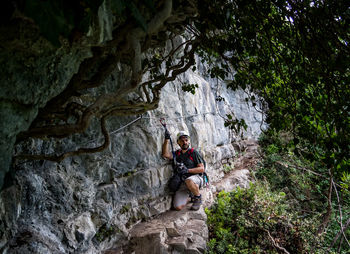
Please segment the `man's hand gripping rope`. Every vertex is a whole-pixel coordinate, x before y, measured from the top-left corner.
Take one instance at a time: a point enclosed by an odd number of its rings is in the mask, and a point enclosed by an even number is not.
[[[170,132],[168,131],[166,125],[165,120],[166,119],[162,118],[159,120],[162,126],[164,127],[165,131],[165,139],[169,139],[170,141],[172,152],[173,158],[173,162],[175,166],[176,164],[176,157],[175,152],[173,147],[173,143],[172,141]]]

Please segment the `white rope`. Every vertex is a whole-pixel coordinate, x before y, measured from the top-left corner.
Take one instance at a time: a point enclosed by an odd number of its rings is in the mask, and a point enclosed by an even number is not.
[[[172,117],[141,117],[144,119],[158,119],[156,120],[163,118],[166,120],[172,120],[181,119],[188,118],[201,115],[205,115],[209,114],[216,115],[218,114],[215,112],[204,112],[206,113],[201,113],[189,115],[185,116],[175,117],[170,118]]]
[[[109,133],[110,135],[115,133],[125,128],[134,123],[142,118],[142,116],[139,117],[133,120],[125,125],[121,127],[116,130],[113,131]],[[98,137],[100,138],[93,139],[82,144],[79,146],[83,146],[95,141],[96,141],[102,138],[103,137]]]
[[[190,115],[178,117],[172,117],[174,118],[166,117],[146,117],[142,116],[142,115],[135,119],[123,126],[111,132],[110,131],[110,135],[114,134],[127,127],[131,125],[141,119],[156,119],[158,120],[162,118],[168,120],[172,120],[188,118],[197,116],[202,115],[210,114],[214,115],[218,115],[217,114],[216,112],[204,112],[206,113],[201,113]],[[100,138],[93,139],[82,144],[79,146],[83,146],[96,141],[102,138],[103,137],[98,137]]]
[[[134,123],[142,118],[142,116],[141,116],[137,118],[125,125],[119,128],[118,129],[111,132],[109,133],[112,134],[113,134],[125,128]]]

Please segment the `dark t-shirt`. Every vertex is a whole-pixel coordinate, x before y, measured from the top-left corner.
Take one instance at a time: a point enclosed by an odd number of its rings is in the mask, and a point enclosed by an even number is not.
[[[180,163],[180,162],[184,163],[187,168],[189,169],[197,167],[197,165],[201,163],[204,164],[204,161],[198,152],[194,149],[192,153],[191,152],[190,153],[191,149],[190,147],[186,153],[182,153],[182,151],[181,150],[177,150],[176,153],[176,161]],[[192,161],[190,157],[194,158],[193,159]]]

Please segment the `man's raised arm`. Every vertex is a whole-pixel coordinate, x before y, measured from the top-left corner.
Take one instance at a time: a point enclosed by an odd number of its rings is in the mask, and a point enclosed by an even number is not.
[[[169,148],[170,138],[170,134],[167,130],[165,133],[165,137],[162,147],[162,156],[165,158],[170,160],[174,158],[173,157],[172,153],[171,153]]]

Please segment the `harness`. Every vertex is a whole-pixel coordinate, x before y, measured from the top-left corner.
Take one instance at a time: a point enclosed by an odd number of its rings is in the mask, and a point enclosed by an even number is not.
[[[187,153],[190,160],[194,161],[192,154],[193,154],[194,150],[194,148],[189,149],[186,153]],[[175,153],[177,157],[181,155],[181,149],[180,149],[175,152]]]
[[[198,160],[195,160],[195,154],[194,156],[195,151],[193,148],[189,148],[184,154],[181,149],[175,151],[175,153],[177,161],[178,162],[184,163],[187,168],[193,168],[197,167]],[[189,176],[191,175],[193,174],[189,174]]]
[[[204,186],[208,188],[209,186],[209,178],[206,172],[202,172],[204,173],[199,173],[197,174],[203,177],[203,180]],[[192,149],[187,150],[185,154],[187,154],[187,156],[193,163],[194,161],[193,155],[194,151],[194,148],[190,148]],[[181,153],[181,149],[177,150],[175,152],[176,157],[177,157],[178,159],[182,152]],[[205,168],[206,166],[206,164],[204,160],[202,158],[204,165]],[[191,175],[190,173],[189,175]]]

